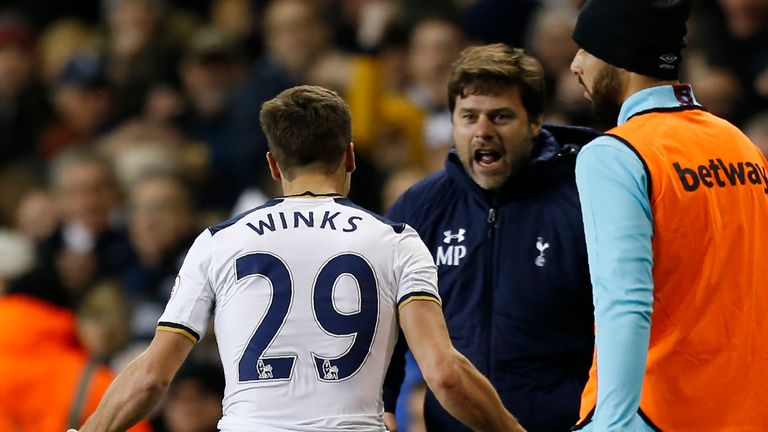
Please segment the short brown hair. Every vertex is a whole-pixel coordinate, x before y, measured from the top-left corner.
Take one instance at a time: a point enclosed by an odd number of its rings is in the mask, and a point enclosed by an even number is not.
[[[453,63],[448,86],[449,111],[453,113],[457,97],[465,97],[469,94],[484,95],[492,94],[505,87],[519,87],[522,103],[531,121],[543,113],[545,90],[545,83],[543,67],[538,60],[518,48],[513,48],[504,44],[498,43],[489,45],[469,47],[462,51],[458,59]]]
[[[260,121],[268,141],[269,148],[287,179],[292,179],[295,169],[310,168],[318,168],[329,174],[337,168],[348,144],[352,141],[351,118],[348,106],[338,94],[322,87],[314,86],[297,86],[284,91],[273,99],[266,102],[261,106]]]
[[[49,175],[50,185],[55,189],[61,188],[65,170],[73,166],[90,165],[96,165],[102,168],[106,178],[109,187],[116,190],[120,188],[114,166],[113,162],[105,155],[90,144],[83,144],[85,145],[73,147],[64,151],[55,158],[49,166]]]

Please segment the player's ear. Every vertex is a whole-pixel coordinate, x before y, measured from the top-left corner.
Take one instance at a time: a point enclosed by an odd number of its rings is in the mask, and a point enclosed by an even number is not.
[[[354,148],[354,143],[350,142],[347,147],[345,153],[345,158],[344,162],[346,171],[348,173],[353,173],[356,168]]]
[[[265,154],[267,159],[269,168],[271,175],[274,180],[279,181],[282,179],[282,175],[280,169],[274,156],[269,151]]]

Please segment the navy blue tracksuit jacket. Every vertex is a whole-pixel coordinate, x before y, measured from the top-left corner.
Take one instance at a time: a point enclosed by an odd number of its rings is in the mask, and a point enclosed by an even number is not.
[[[444,170],[417,183],[400,197],[387,216],[391,221],[408,223],[416,230],[432,253],[438,268],[438,282],[445,316],[453,344],[493,383],[505,405],[530,432],[566,431],[577,422],[581,392],[586,382],[593,352],[593,310],[585,240],[574,174],[575,161],[579,148],[597,136],[595,132],[582,128],[545,125],[535,143],[529,164],[496,192],[483,191],[466,173],[457,155],[450,153]],[[425,406],[425,417],[429,431],[468,431],[445,411],[428,391]]]

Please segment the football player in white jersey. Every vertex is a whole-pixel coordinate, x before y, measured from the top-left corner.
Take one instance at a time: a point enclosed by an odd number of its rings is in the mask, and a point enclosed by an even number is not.
[[[415,230],[403,224],[394,224],[352,204],[345,198],[355,166],[349,109],[336,93],[319,87],[305,86],[290,88],[262,106],[261,122],[269,142],[268,162],[273,177],[282,183],[284,196],[201,233],[187,255],[154,339],[147,350],[122,371],[108,390],[98,408],[80,431],[122,431],[146,415],[160,398],[180,366],[204,333],[211,316],[227,381],[219,429],[224,432],[317,431],[384,431],[382,384],[401,327],[430,388],[449,412],[477,431],[517,431],[523,429],[505,409],[491,384],[451,345],[440,306],[434,262]]]

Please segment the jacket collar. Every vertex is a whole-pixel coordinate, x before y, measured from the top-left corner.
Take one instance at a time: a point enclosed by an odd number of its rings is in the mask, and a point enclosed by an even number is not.
[[[651,87],[638,91],[625,100],[620,111],[617,124],[621,125],[626,122],[632,117],[645,112],[657,110],[669,110],[691,108],[701,108],[693,93],[691,86],[687,84],[679,84],[675,85],[667,85]]]

